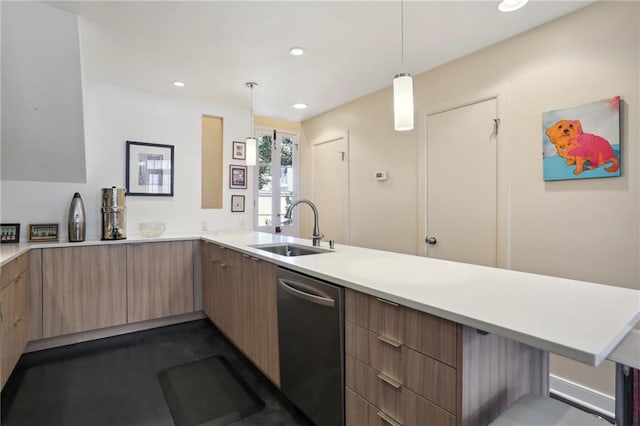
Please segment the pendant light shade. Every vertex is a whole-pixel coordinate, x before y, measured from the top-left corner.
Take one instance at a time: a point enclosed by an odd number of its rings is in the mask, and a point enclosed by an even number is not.
[[[395,76],[393,83],[394,105],[394,127],[396,131],[403,131],[412,130],[414,127],[414,120],[413,83],[411,75],[407,73],[402,73]]]
[[[414,113],[413,90],[413,82],[410,73],[399,73],[394,78],[393,85],[394,107],[394,127],[396,131],[407,131],[414,129]],[[401,0],[401,56],[403,68],[404,66],[404,5],[403,0]]]
[[[246,149],[245,153],[246,155],[246,166],[256,166],[257,148],[257,139],[254,137],[247,137],[245,142],[246,144]]]
[[[253,102],[253,96],[252,98],[253,88],[258,84],[254,82],[248,82],[244,84],[250,88],[251,97],[250,124],[250,135],[246,139],[245,151],[246,165],[249,166],[255,166],[257,159],[257,140],[254,136],[254,125]]]

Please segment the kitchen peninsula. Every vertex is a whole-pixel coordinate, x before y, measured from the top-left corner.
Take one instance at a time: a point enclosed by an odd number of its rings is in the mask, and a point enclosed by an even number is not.
[[[264,251],[252,245],[285,242],[310,245],[310,241],[290,237],[252,232],[227,234],[177,235],[154,239],[131,239],[112,242],[96,241],[31,245],[6,245],[1,247],[1,263],[3,267],[30,250],[69,247],[114,246],[175,241],[192,242],[204,254],[208,246],[230,251],[266,264],[279,266],[343,286],[347,289],[346,320],[347,377],[351,368],[369,372],[369,366],[361,362],[362,352],[349,342],[350,337],[360,342],[377,327],[368,320],[380,316],[397,315],[382,309],[375,316],[365,311],[374,309],[377,299],[400,307],[403,318],[416,318],[418,324],[436,324],[436,331],[441,334],[438,343],[446,342],[445,328],[453,329],[453,348],[458,354],[450,357],[443,353],[433,353],[419,341],[432,332],[401,332],[390,341],[402,347],[401,359],[422,367],[433,364],[434,372],[452,369],[454,388],[461,394],[467,386],[461,376],[455,376],[455,369],[466,365],[465,357],[473,357],[472,343],[487,335],[512,353],[519,366],[511,366],[519,377],[528,373],[517,369],[535,368],[530,377],[546,375],[546,352],[552,352],[591,365],[597,365],[603,361],[640,319],[640,292],[636,290],[506,270],[464,264],[349,246],[337,245],[335,251],[305,256],[285,257]],[[420,392],[421,383],[413,385],[406,377],[407,392],[413,399],[402,398],[393,403],[399,407],[394,418],[404,417],[404,424],[411,424],[411,407],[429,407],[444,416],[443,424],[456,424],[456,415],[465,415],[460,424],[470,424],[467,414],[459,406],[464,405],[453,392],[453,401],[430,401],[428,389]],[[347,392],[347,419],[350,406],[370,407],[365,388]],[[547,385],[544,378],[524,391],[537,389],[544,393]],[[258,365],[274,383],[278,383],[278,372],[271,373]],[[194,300],[201,294],[197,277],[194,281]],[[199,264],[199,256],[194,256],[195,264]],[[420,337],[412,340],[412,333]]]

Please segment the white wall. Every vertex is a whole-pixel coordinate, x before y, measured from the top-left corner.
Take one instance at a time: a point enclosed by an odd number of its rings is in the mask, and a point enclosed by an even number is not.
[[[84,139],[78,27],[76,16],[68,12],[36,2],[2,2],[2,59],[1,63],[2,73],[2,144],[1,149],[2,179],[42,181],[86,182]],[[45,167],[50,161],[65,167]]]
[[[501,200],[505,216],[509,268],[640,289],[640,232],[639,151],[638,146],[640,110],[640,4],[636,2],[600,2],[521,35],[415,77],[414,92],[417,112],[429,110],[430,106],[478,96],[495,87],[501,87],[510,107],[503,124],[510,133],[501,135],[500,143],[508,144],[508,155],[499,166],[499,186],[507,188],[506,200]],[[351,217],[353,244],[416,254],[416,243],[422,238],[417,229],[417,147],[421,144],[418,129],[424,117],[417,117],[415,132],[393,132],[391,88],[387,88],[302,123],[303,161],[309,163],[309,142],[331,132],[349,132],[351,153]],[[622,98],[623,177],[617,178],[548,182],[542,180],[542,112],[569,107],[617,95]],[[610,364],[593,368],[553,356],[552,373],[569,380],[611,395],[613,391],[613,370]],[[371,178],[375,169],[389,171],[389,183],[381,186]],[[303,172],[303,183],[311,178]]]
[[[252,229],[252,203],[247,201],[245,213],[230,213],[230,194],[245,194],[250,201],[252,192],[251,172],[248,190],[228,190],[228,171],[231,160],[232,140],[241,140],[246,136],[249,108],[239,109],[211,102],[193,102],[159,96],[124,87],[118,87],[97,79],[100,53],[91,49],[92,31],[98,30],[80,20],[80,35],[84,104],[84,119],[87,179],[87,184],[17,181],[3,180],[1,189],[2,201],[0,216],[2,222],[18,222],[22,224],[22,239],[26,239],[26,224],[41,222],[59,222],[62,240],[66,239],[66,228],[68,209],[74,192],[80,192],[84,200],[87,217],[87,239],[100,239],[101,230],[100,189],[115,186],[125,188],[125,144],[127,140],[175,145],[175,180],[173,197],[126,197],[127,228],[129,236],[138,233],[138,222],[163,221],[167,223],[167,233],[201,231],[205,222],[209,231]],[[224,162],[223,201],[223,210],[202,210],[200,201],[201,157],[201,118],[203,114],[223,117]],[[59,165],[53,160],[45,166],[55,170]]]

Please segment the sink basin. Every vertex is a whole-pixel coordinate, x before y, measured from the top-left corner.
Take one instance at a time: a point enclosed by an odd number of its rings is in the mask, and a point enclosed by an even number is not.
[[[252,245],[251,247],[279,255],[289,257],[307,255],[326,253],[331,252],[331,250],[321,248],[288,243],[278,243],[274,244],[268,244]]]

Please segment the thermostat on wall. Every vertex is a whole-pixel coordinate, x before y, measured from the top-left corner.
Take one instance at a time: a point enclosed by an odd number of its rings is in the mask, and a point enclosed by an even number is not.
[[[376,180],[381,181],[386,181],[388,178],[388,173],[385,171],[377,171],[376,170],[375,175]]]

